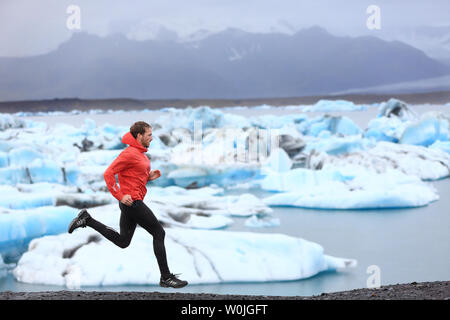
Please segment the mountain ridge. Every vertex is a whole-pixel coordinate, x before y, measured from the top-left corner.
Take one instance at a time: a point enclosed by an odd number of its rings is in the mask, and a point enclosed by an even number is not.
[[[319,26],[297,31],[294,35],[275,33],[252,33],[234,28],[229,28],[200,40],[179,43],[175,41],[147,40],[143,41],[131,40],[120,33],[102,37],[82,32],[75,32],[70,39],[49,53],[31,57],[11,58],[0,58],[0,100],[24,100],[78,97],[83,99],[131,97],[138,99],[184,99],[199,98],[226,99],[233,98],[297,96],[326,94],[351,88],[365,87],[437,77],[450,73],[450,68],[430,58],[418,49],[398,41],[387,41],[371,36],[354,37],[334,36]]]

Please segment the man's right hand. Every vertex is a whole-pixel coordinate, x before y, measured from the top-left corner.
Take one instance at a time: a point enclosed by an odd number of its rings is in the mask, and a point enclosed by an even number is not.
[[[131,206],[133,203],[132,197],[130,195],[126,194],[126,196],[125,194],[120,202],[128,206]]]

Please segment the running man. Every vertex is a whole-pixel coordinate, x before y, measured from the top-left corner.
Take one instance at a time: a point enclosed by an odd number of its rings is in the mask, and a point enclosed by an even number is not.
[[[160,170],[151,170],[150,161],[144,153],[148,150],[152,137],[152,126],[142,121],[135,123],[130,127],[130,131],[123,136],[122,142],[129,145],[111,164],[105,172],[104,176],[108,189],[115,198],[119,200],[119,206],[121,211],[120,222],[120,233],[114,230],[91,217],[85,208],[79,214],[69,225],[68,232],[72,233],[75,229],[88,226],[96,230],[113,243],[122,248],[128,247],[138,224],[153,236],[153,247],[161,275],[160,286],[178,288],[186,286],[188,282],[179,279],[169,271],[164,243],[165,231],[153,213],[143,201],[147,191],[146,186],[147,182],[159,178],[161,174]],[[119,187],[114,176],[118,173]]]

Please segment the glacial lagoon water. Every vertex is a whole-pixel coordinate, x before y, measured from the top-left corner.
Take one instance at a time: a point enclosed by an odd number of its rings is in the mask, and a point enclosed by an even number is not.
[[[234,224],[225,230],[250,232],[281,233],[298,237],[318,243],[323,246],[325,254],[355,259],[359,262],[357,267],[343,271],[322,273],[311,278],[295,281],[260,283],[236,283],[197,285],[190,285],[181,289],[167,289],[155,286],[84,287],[80,290],[101,291],[147,291],[263,295],[286,296],[298,295],[303,296],[318,295],[324,292],[334,292],[367,287],[368,281],[374,274],[367,271],[376,266],[381,285],[413,282],[450,280],[450,178],[429,182],[437,188],[440,199],[424,207],[408,209],[358,210],[319,210],[284,207],[274,208],[274,215],[280,219],[280,226],[268,228],[249,228],[244,226],[245,218],[234,218]],[[26,284],[17,282],[9,273],[6,277],[0,278],[0,291],[37,291],[68,290],[64,287]],[[134,119],[142,119],[142,114],[137,113],[126,117],[120,116],[120,123],[116,115],[88,115],[101,125],[103,121],[111,123],[111,119],[116,119],[117,124],[125,125]],[[66,122],[75,125],[80,118],[80,126],[87,115],[45,117],[49,123]],[[367,112],[351,112],[345,113],[363,128],[369,119],[377,115],[373,109],[371,116]],[[268,194],[255,191],[255,195],[264,196]],[[176,272],[176,266],[171,266],[172,271]],[[234,190],[229,193],[237,193],[241,190]],[[447,107],[443,107],[445,112],[449,113]]]

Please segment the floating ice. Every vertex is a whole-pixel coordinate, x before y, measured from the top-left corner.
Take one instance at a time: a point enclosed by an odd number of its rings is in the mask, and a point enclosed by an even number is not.
[[[324,249],[318,244],[301,239],[279,234],[180,229],[176,228],[167,228],[165,242],[169,267],[176,273],[180,272],[190,284],[236,282],[261,282],[306,279],[323,271],[338,270],[356,266],[357,260],[333,257],[324,254]],[[28,251],[24,253],[13,272],[17,281],[28,283],[66,286],[70,288],[77,288],[87,286],[128,285],[158,285],[160,276],[158,266],[152,251],[151,237],[144,229],[138,228],[129,247],[124,250],[117,247],[106,240],[91,240],[95,233],[89,229],[84,229],[71,235],[64,234],[36,239],[31,242]]]
[[[450,118],[445,117],[443,114],[426,113],[421,117],[420,121],[417,121],[407,126],[403,132],[399,142],[405,144],[411,144],[415,145],[428,146],[432,144],[436,141],[449,141],[449,124]]]
[[[66,206],[55,207],[51,206],[42,207],[26,210],[15,210],[1,209],[0,218],[0,254],[4,257],[5,261],[17,259],[32,239],[46,235],[58,234],[66,231],[69,223],[75,217],[77,210]]]
[[[171,187],[158,190],[165,190],[164,192],[151,190],[148,202],[149,207],[155,206],[159,207],[155,211],[156,214],[172,216],[174,218],[191,214],[195,214],[203,216],[212,216],[219,215],[248,217],[255,214],[271,214],[273,210],[268,207],[257,197],[249,193],[245,193],[238,195],[221,196],[216,194],[211,194],[214,189],[205,188],[190,190],[183,192],[178,191],[183,188],[175,187]]]
[[[438,148],[429,148],[418,146],[403,144],[399,144],[388,142],[378,142],[375,147],[360,151],[335,156],[319,154],[311,154],[311,162],[316,157],[320,157],[321,165],[324,169],[336,169],[340,170],[344,169],[349,172],[356,171],[361,169],[375,173],[383,173],[393,169],[400,171],[406,174],[416,176],[423,180],[434,180],[444,178],[450,176],[450,155]]]
[[[11,150],[8,155],[9,159],[9,165],[12,166],[22,167],[26,166],[33,161],[37,159],[43,159],[44,157],[41,153],[30,147],[20,147]]]
[[[332,136],[325,138],[321,138],[313,140],[309,140],[306,146],[303,150],[304,153],[309,154],[313,149],[317,152],[326,152],[327,154],[334,155],[342,154],[351,153],[356,151],[365,150],[374,146],[375,144],[372,140],[362,137],[359,135],[355,135],[351,136],[343,136],[345,137]]]
[[[417,113],[413,110],[404,102],[395,98],[391,98],[386,102],[380,104],[377,117],[386,117],[390,118],[397,117],[402,120],[413,120],[417,118]]]
[[[428,147],[431,149],[439,149],[446,152],[446,153],[450,154],[450,141],[444,141],[446,142],[439,141],[437,141]]]
[[[257,215],[253,215],[245,221],[245,227],[258,228],[275,227],[280,226],[280,219],[272,217],[273,216]]]
[[[317,137],[323,131],[328,131],[332,134],[349,135],[356,135],[362,133],[362,131],[350,118],[343,116],[337,116],[323,115],[325,116],[316,117],[312,119],[302,122],[297,125],[297,129],[305,135],[311,135]]]
[[[427,205],[431,202],[439,199],[436,189],[431,185],[421,181],[418,177],[406,175],[398,171],[393,170],[378,174],[372,174],[360,171],[352,177],[343,178],[336,173],[332,175],[333,171],[314,171],[304,175],[306,179],[296,178],[295,169],[290,172],[270,177],[265,181],[271,181],[271,185],[263,184],[263,187],[285,191],[263,199],[266,204],[272,206],[292,206],[308,208],[333,209],[366,209],[415,207]]]
[[[9,114],[1,113],[0,114],[0,131],[6,130],[12,128],[22,128],[26,126],[26,122],[25,121],[14,116]]]
[[[245,117],[231,114],[226,114],[219,110],[213,109],[207,106],[204,106],[195,108],[189,107],[182,109],[176,109],[172,108],[162,109],[168,114],[159,116],[158,123],[164,123],[166,130],[170,130],[174,128],[185,128],[193,131],[195,127],[195,121],[201,121],[199,124],[201,129],[212,128],[217,128],[227,126],[240,127],[249,126],[249,122]]]
[[[364,111],[368,108],[364,105],[355,105],[352,101],[338,100],[319,100],[317,103],[311,106],[307,106],[303,108],[303,112],[319,112],[340,111]]]
[[[24,184],[18,184],[16,187],[4,185],[0,185],[0,208],[17,209],[28,209],[46,206],[59,206],[66,205],[77,208],[88,208],[111,203],[114,199],[109,193],[101,192],[81,193],[77,188],[69,186],[49,183]]]
[[[397,143],[400,139],[402,135],[409,123],[408,121],[404,121],[397,117],[379,117],[369,121],[368,127],[364,133],[364,137],[377,141],[386,141],[393,142]]]

